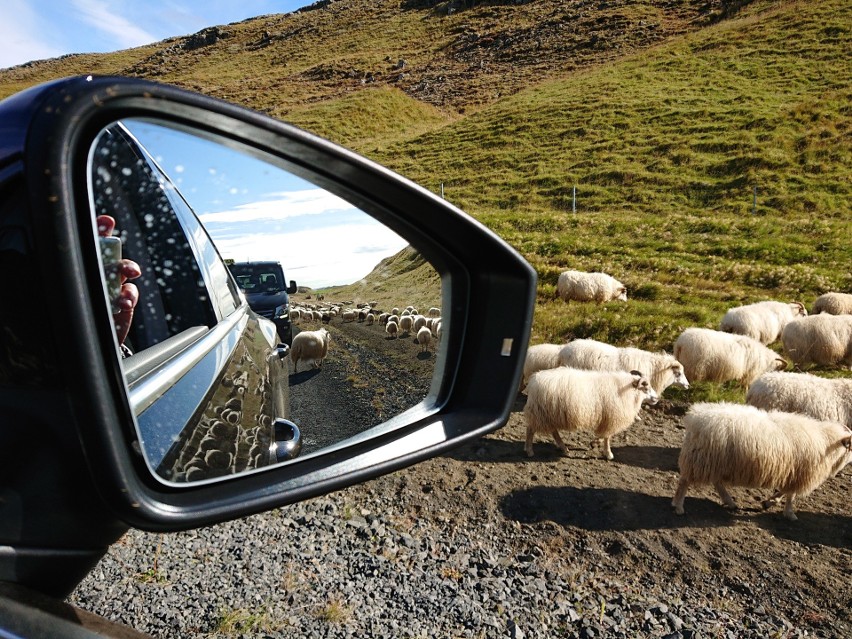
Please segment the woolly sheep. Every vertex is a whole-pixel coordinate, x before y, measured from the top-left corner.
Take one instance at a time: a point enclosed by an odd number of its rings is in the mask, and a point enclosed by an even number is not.
[[[698,381],[723,382],[737,379],[743,387],[747,387],[758,377],[765,372],[784,369],[788,364],[779,354],[757,340],[747,336],[727,333],[704,328],[691,327],[683,331],[674,344],[674,358],[683,365],[685,375],[693,382]]]
[[[420,352],[428,352],[430,343],[432,338],[432,334],[430,329],[426,326],[422,326],[416,333],[416,340],[420,347]]]
[[[413,316],[413,323],[412,330],[416,333],[423,327],[427,325],[427,318],[423,315],[418,314]]]
[[[559,364],[559,354],[565,344],[542,343],[529,346],[526,354],[523,371],[521,390],[525,389],[532,375],[541,370],[556,368]]]
[[[390,337],[397,338],[399,331],[399,326],[397,322],[389,319],[385,326],[385,331]]]
[[[358,315],[356,311],[352,309],[344,310],[341,317],[344,322],[351,322],[356,320]]]
[[[720,322],[719,330],[726,332],[749,336],[766,345],[778,340],[784,327],[788,323],[794,319],[807,315],[804,305],[798,302],[787,303],[778,301],[763,301],[755,303],[732,308],[727,311]]]
[[[427,312],[427,316],[431,318],[436,318],[441,316],[441,309],[437,307],[430,307]]]
[[[821,295],[815,300],[812,311],[813,314],[826,313],[835,315],[852,314],[852,294],[836,292],[829,292]]]
[[[294,372],[298,372],[298,364],[300,360],[305,361],[311,361],[313,367],[318,368],[322,366],[322,363],[327,354],[330,338],[330,334],[328,330],[323,328],[313,331],[301,331],[296,335],[293,338],[289,353],[294,366]]]
[[[804,414],[776,411],[765,411],[753,406],[726,402],[712,403],[693,404],[684,417],[685,435],[679,458],[680,477],[672,503],[677,514],[684,514],[683,501],[690,485],[712,484],[727,508],[738,507],[725,486],[737,486],[751,488],[771,488],[776,491],[771,498],[763,502],[765,509],[781,497],[786,497],[784,516],[795,521],[794,499],[808,495],[852,460],[852,431],[841,423],[816,420]]]
[[[829,379],[808,373],[790,372],[775,372],[762,375],[749,387],[745,398],[747,404],[766,410],[776,410],[802,413],[819,420],[841,422],[852,429],[852,379]]]
[[[627,429],[636,419],[644,402],[655,403],[658,398],[647,378],[637,371],[630,372],[616,371],[591,371],[562,367],[538,371],[531,377],[527,386],[527,401],[523,410],[526,421],[526,434],[525,451],[528,457],[533,455],[533,442],[535,433],[550,434],[559,448],[565,453],[566,447],[559,435],[560,430],[584,430],[594,432],[597,438],[603,440],[603,458],[613,460],[610,443],[613,436]]]
[[[400,332],[408,334],[408,333],[412,332],[414,321],[413,315],[402,315],[399,319],[399,326]]]
[[[781,336],[782,345],[787,356],[799,367],[810,364],[824,366],[841,365],[852,368],[852,315],[835,315],[823,313],[791,321],[784,329]]]
[[[592,301],[601,303],[613,300],[627,301],[627,289],[623,284],[608,274],[600,272],[585,272],[572,270],[560,273],[557,284],[557,296],[566,301],[572,300],[585,302]]]
[[[562,347],[557,356],[557,365],[590,370],[617,370],[628,371],[637,370],[643,373],[649,380],[656,393],[660,395],[673,383],[689,389],[689,383],[682,364],[673,356],[663,351],[654,352],[632,347],[618,347],[591,339],[577,339]]]

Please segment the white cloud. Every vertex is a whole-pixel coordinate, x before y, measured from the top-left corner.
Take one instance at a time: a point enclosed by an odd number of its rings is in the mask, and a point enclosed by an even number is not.
[[[407,245],[402,238],[380,223],[372,225],[356,224],[286,233],[272,233],[266,232],[242,235],[237,238],[214,238],[216,245],[223,257],[241,261],[278,260],[283,264],[286,279],[295,279],[299,285],[319,288],[332,285],[349,284],[366,275],[384,258],[396,253]]]
[[[278,222],[288,217],[319,214],[343,210],[357,210],[348,202],[322,189],[313,188],[299,191],[294,191],[267,195],[269,199],[250,203],[228,210],[217,212],[198,214],[204,224],[241,223],[265,221]]]
[[[113,8],[109,2],[102,0],[73,0],[73,4],[83,22],[97,30],[106,34],[109,39],[117,44],[118,49],[129,48],[151,43],[162,39],[141,28],[130,20],[116,13],[124,7]]]

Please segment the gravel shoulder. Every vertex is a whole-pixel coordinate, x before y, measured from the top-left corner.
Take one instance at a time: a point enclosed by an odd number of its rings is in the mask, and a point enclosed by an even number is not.
[[[666,400],[643,412],[640,420],[613,440],[614,461],[601,460],[585,435],[568,435],[565,456],[549,441],[536,439],[534,458],[523,455],[525,396],[519,393],[506,427],[448,454],[320,498],[210,528],[165,535],[130,531],[119,541],[68,599],[74,604],[160,637],[208,636],[213,637],[646,637],[824,637],[841,639],[852,636],[852,510],[848,496],[852,469],[847,468],[798,504],[796,523],[783,518],[780,507],[764,511],[759,504],[766,491],[732,489],[741,509],[726,511],[710,487],[688,493],[683,517],[674,515],[670,505],[677,479],[677,457],[682,437],[681,417],[689,405]],[[357,357],[348,357],[348,384],[359,379]],[[332,362],[312,379],[331,378]],[[375,398],[364,396],[360,403],[375,408]]]

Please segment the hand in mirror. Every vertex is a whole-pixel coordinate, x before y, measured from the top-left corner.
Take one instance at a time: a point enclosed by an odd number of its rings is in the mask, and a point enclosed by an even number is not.
[[[119,344],[125,353],[125,343],[132,321],[135,308],[138,302],[139,295],[137,287],[133,284],[128,282],[141,276],[141,270],[138,264],[131,260],[123,258],[114,266],[110,266],[114,271],[106,274],[107,279],[114,277],[119,278],[119,291],[115,300],[111,300],[117,312],[112,313],[117,339]],[[115,230],[115,219],[108,215],[99,215],[96,219],[96,223],[99,237],[112,237]]]

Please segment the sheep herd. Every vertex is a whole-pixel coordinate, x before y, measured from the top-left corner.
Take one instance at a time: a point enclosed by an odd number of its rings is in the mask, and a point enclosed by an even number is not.
[[[746,392],[746,402],[701,402],[691,405],[683,419],[685,434],[678,461],[680,475],[672,503],[675,512],[683,515],[685,494],[691,485],[713,485],[726,507],[737,507],[727,488],[733,486],[773,490],[764,507],[785,499],[784,516],[795,521],[794,499],[806,496],[852,461],[852,378],[827,379],[810,372],[787,372],[788,359],[799,369],[812,366],[852,368],[852,294],[832,292],[818,296],[809,315],[803,303],[768,300],[728,309],[716,329],[689,327],[675,341],[672,354],[618,346],[589,339],[577,339],[564,344],[535,344],[528,347],[521,388],[527,397],[523,412],[526,424],[525,454],[532,457],[535,434],[550,435],[561,450],[565,450],[559,431],[591,431],[602,444],[604,459],[613,459],[609,440],[635,422],[643,406],[656,404],[667,387],[673,384],[689,389],[689,382],[738,382]],[[565,271],[558,279],[557,296],[566,301],[596,302],[627,301],[627,288],[608,274]],[[769,347],[779,341],[783,355]]]
[[[441,310],[437,307],[431,307],[425,314],[421,314],[415,306],[409,305],[404,308],[395,307],[391,310],[386,312],[378,310],[378,302],[358,303],[349,302],[338,303],[293,305],[289,313],[290,320],[293,325],[308,326],[312,323],[328,324],[337,317],[341,323],[359,322],[367,326],[383,327],[388,339],[396,339],[413,335],[421,353],[429,352],[433,345],[440,341],[442,334]],[[326,328],[321,327],[315,330],[303,329],[294,336],[290,351],[290,358],[297,373],[299,361],[309,362],[313,368],[320,368],[328,352],[330,333]]]

